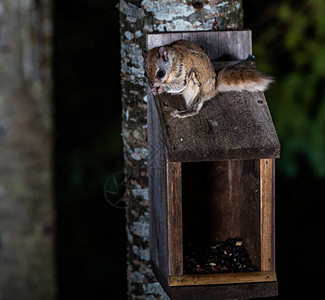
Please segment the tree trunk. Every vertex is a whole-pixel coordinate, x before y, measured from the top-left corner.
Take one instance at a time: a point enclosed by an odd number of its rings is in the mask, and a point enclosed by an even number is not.
[[[141,50],[145,45],[145,35],[150,32],[165,31],[185,31],[242,29],[242,5],[241,0],[231,0],[223,1],[215,0],[205,1],[171,0],[160,1],[152,0],[121,0],[119,4],[120,14],[121,48],[121,81],[122,85],[123,121],[122,126],[124,142],[125,168],[125,174],[129,179],[126,189],[125,199],[127,203],[126,215],[127,219],[128,249],[128,293],[129,299],[168,299],[153,274],[149,262],[148,242],[149,238],[148,210],[147,137],[146,103],[147,99]]]
[[[51,50],[51,0],[30,1],[26,0],[1,0],[0,5],[0,299],[54,299],[53,228],[53,212],[51,174],[52,123],[51,116],[51,78]]]

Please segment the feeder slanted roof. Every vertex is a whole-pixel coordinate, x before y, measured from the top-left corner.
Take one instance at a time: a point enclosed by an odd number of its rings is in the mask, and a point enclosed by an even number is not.
[[[181,119],[172,117],[170,113],[177,108],[181,110],[186,108],[182,96],[166,94],[155,97],[156,106],[160,120],[168,155],[169,161],[209,161],[235,159],[250,159],[273,158],[279,157],[280,150],[280,146],[276,131],[263,93],[239,92],[228,92],[226,93],[218,94],[215,98],[205,102],[201,110],[198,115]]]

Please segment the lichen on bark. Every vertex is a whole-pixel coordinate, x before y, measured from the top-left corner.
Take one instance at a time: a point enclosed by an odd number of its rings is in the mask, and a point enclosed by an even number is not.
[[[148,185],[147,162],[148,154],[147,147],[146,88],[141,51],[145,46],[145,38],[147,33],[169,31],[228,30],[241,29],[243,25],[242,0],[236,0],[220,1],[216,0],[195,1],[185,0],[119,0],[120,17],[121,51],[122,117],[123,115],[122,127],[124,146],[125,173],[129,180],[125,199],[128,205],[126,210],[128,247],[128,293],[129,299],[169,299],[166,295],[153,275],[149,260],[148,242],[149,238],[148,217]]]

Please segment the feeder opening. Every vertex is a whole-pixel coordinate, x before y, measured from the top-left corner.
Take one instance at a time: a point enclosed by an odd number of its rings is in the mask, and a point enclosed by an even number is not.
[[[257,271],[261,270],[260,235],[260,187],[259,160],[226,160],[224,161],[198,162],[190,162],[182,163],[182,192],[183,236],[183,266],[184,274],[196,274]]]

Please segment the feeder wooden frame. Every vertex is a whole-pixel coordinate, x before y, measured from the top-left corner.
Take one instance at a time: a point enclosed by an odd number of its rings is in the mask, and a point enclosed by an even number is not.
[[[154,98],[149,90],[148,95],[149,189],[150,209],[150,238],[149,242],[151,261],[156,276],[171,299],[219,299],[264,297],[277,295],[277,282],[275,269],[274,228],[274,159],[279,157],[280,146],[263,93],[224,93],[205,103],[198,116],[182,119],[175,119],[169,116],[172,109],[185,107],[182,97],[164,94]],[[208,162],[208,168],[221,170],[218,179],[229,173],[235,174],[231,180],[225,179],[224,184],[232,188],[240,189],[236,200],[239,206],[238,212],[233,212],[234,208],[221,203],[218,218],[223,219],[224,210],[240,222],[241,226],[235,226],[233,221],[216,235],[221,239],[230,235],[242,234],[253,246],[248,250],[258,268],[258,272],[183,275],[183,231],[184,195],[184,171],[186,176],[186,165],[192,163]],[[243,60],[252,52],[250,30],[243,31],[209,32],[196,32],[151,34],[147,36],[147,49],[167,44],[179,39],[190,39],[202,46],[212,60],[226,54],[231,54]],[[239,109],[243,114],[225,121],[227,126],[221,126],[225,111],[236,114]],[[238,119],[243,119],[239,134],[234,124],[239,122]],[[220,126],[216,130],[205,120],[211,120]],[[255,187],[250,185],[256,185],[256,196],[251,196]],[[253,204],[246,200],[247,196],[253,199]],[[193,127],[201,129],[199,135]],[[246,216],[247,220],[247,235],[245,231]],[[246,181],[248,185],[247,192],[245,187]],[[221,139],[227,138],[226,143]],[[213,198],[214,189],[211,193]]]

